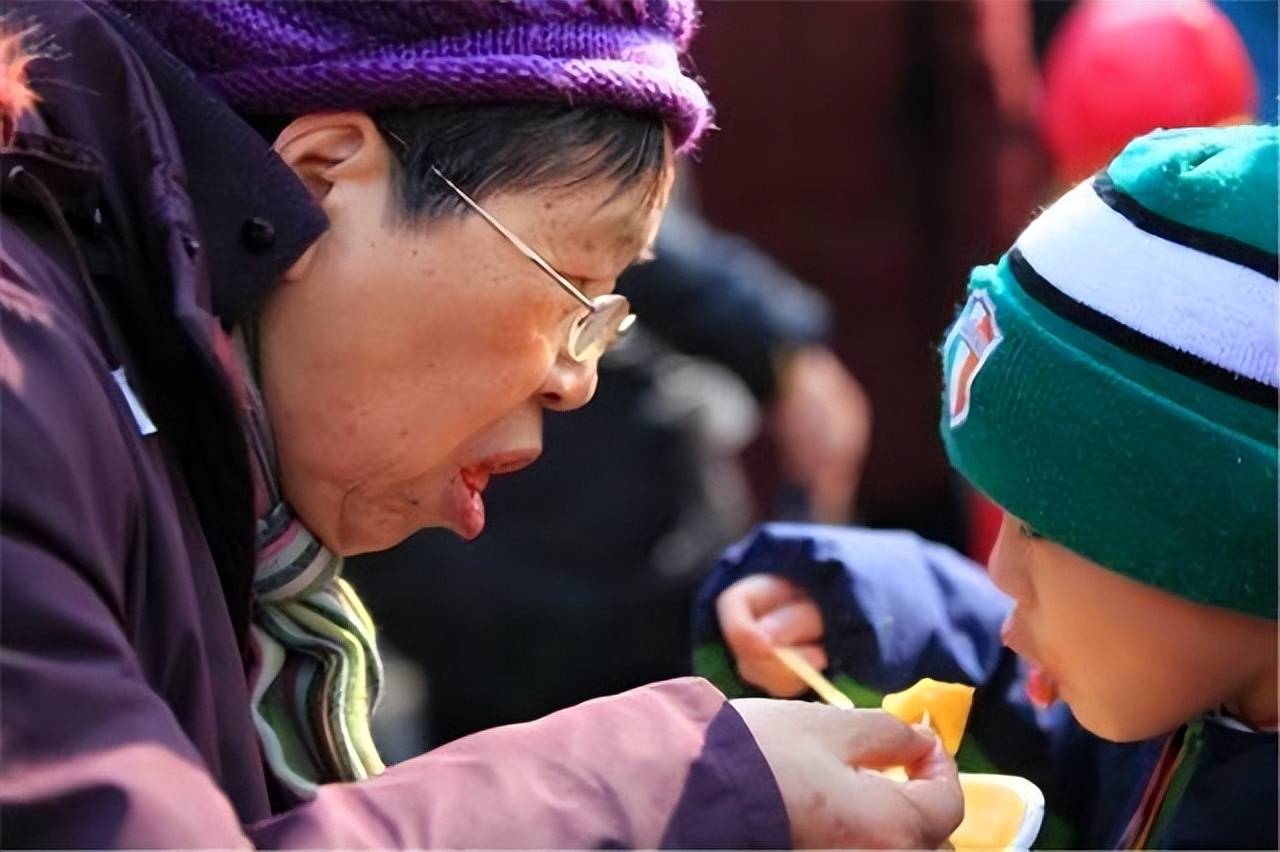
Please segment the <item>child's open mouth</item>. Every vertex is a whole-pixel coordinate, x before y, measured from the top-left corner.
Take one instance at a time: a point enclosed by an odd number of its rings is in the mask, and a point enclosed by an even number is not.
[[[1028,661],[1029,673],[1025,687],[1026,694],[1033,704],[1039,709],[1046,709],[1056,701],[1059,695],[1057,680],[1047,671],[1038,664]]]
[[[1036,656],[1022,624],[1017,619],[1016,608],[1006,619],[1002,627],[1001,634],[1002,642],[1027,662],[1029,669],[1025,690],[1030,701],[1039,709],[1044,709],[1052,705],[1059,697],[1059,685],[1056,677],[1036,661]]]

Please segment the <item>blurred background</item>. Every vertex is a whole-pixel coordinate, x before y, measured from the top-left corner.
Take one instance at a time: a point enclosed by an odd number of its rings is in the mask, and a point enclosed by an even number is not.
[[[527,471],[495,481],[486,495],[490,524],[480,540],[467,544],[442,531],[424,531],[391,552],[349,560],[347,570],[373,613],[386,648],[389,683],[374,727],[385,757],[393,762],[485,727],[525,721],[593,697],[690,672],[689,612],[692,595],[721,550],[759,520],[784,518],[910,529],[984,560],[994,536],[995,513],[950,475],[938,435],[939,345],[974,264],[994,261],[1042,205],[1100,167],[1131,138],[1157,128],[1277,119],[1277,4],[1272,0],[986,0],[802,2],[707,2],[692,58],[717,107],[719,128],[678,175],[676,196],[658,240],[658,260],[628,272],[619,285],[641,318],[636,332],[603,362],[597,399],[579,413],[547,416],[543,460]]]

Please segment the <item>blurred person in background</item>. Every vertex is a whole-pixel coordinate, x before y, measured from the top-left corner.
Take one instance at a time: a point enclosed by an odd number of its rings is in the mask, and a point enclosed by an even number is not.
[[[705,216],[714,225],[743,235],[822,292],[831,305],[833,349],[865,389],[875,415],[866,470],[858,491],[858,516],[870,525],[904,527],[963,548],[967,537],[967,509],[962,490],[949,470],[935,428],[936,342],[961,297],[968,268],[1009,241],[1026,221],[1044,184],[1045,168],[1034,119],[1039,80],[1034,60],[1029,4],[999,0],[939,3],[888,2],[711,4],[705,11],[708,28],[693,56],[717,99],[717,122],[725,130],[710,137],[695,171]],[[759,494],[759,517],[771,514],[787,472],[777,469],[762,443],[749,454]],[[967,201],[976,191],[997,201],[976,207]]]
[[[690,672],[690,612],[695,591],[718,552],[746,531],[753,514],[738,455],[758,429],[760,405],[769,411],[800,510],[817,521],[847,522],[869,435],[870,413],[860,388],[824,343],[830,321],[824,299],[741,239],[717,232],[701,221],[688,197],[676,198],[659,234],[653,260],[625,272],[618,284],[643,319],[624,344],[601,361],[601,387],[591,404],[573,416],[547,418],[542,459],[536,467],[494,485],[487,496],[493,526],[484,537],[469,543],[437,531],[424,531],[393,550],[353,560],[350,567],[384,636],[405,659],[387,690],[397,712],[380,715],[375,730],[392,751],[404,755],[489,727],[531,719],[584,700]],[[424,707],[421,673],[428,683]],[[584,500],[584,471],[591,489]]]
[[[342,571],[344,557],[393,545],[424,526],[480,535],[487,481],[537,459],[543,412],[576,410],[595,392],[597,359],[631,323],[629,304],[612,290],[620,271],[650,250],[666,205],[677,151],[691,149],[712,119],[705,93],[680,65],[697,19],[691,2],[627,3],[10,3],[1,6],[0,245],[0,414],[0,587],[0,847],[487,847],[936,846],[959,821],[963,808],[954,767],[935,738],[884,715],[773,701],[730,702],[704,680],[671,680],[465,740],[386,769],[369,732],[383,677],[372,623]],[[850,767],[902,764],[914,779],[904,784]],[[576,471],[579,500],[592,500],[592,472]]]

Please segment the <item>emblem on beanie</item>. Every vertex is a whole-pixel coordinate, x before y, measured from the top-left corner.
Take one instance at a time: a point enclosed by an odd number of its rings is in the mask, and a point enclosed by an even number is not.
[[[979,289],[972,292],[967,303],[948,335],[945,345],[945,351],[948,365],[947,390],[950,428],[956,428],[965,421],[969,413],[973,383],[977,375],[1003,338],[996,320],[995,307],[985,290]]]

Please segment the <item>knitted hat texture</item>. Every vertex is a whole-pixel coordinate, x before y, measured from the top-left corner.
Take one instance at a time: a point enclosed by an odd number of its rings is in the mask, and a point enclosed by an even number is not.
[[[1274,619],[1277,605],[1277,387],[1280,374],[1280,300],[1277,285],[1277,129],[1271,126],[1159,131],[1131,142],[1103,173],[1071,190],[1032,223],[998,264],[973,270],[968,301],[945,339],[942,436],[953,465],[979,489],[1045,536],[1112,570],[1193,601]]]
[[[529,99],[609,106],[660,114],[671,131],[676,149],[692,147],[711,124],[712,110],[700,85],[682,69],[680,60],[698,23],[694,0],[452,0],[369,0],[310,2],[291,0],[219,0],[215,2],[174,2],[163,0],[114,0],[235,108],[246,114],[289,115],[321,110],[410,108],[437,104]]]

